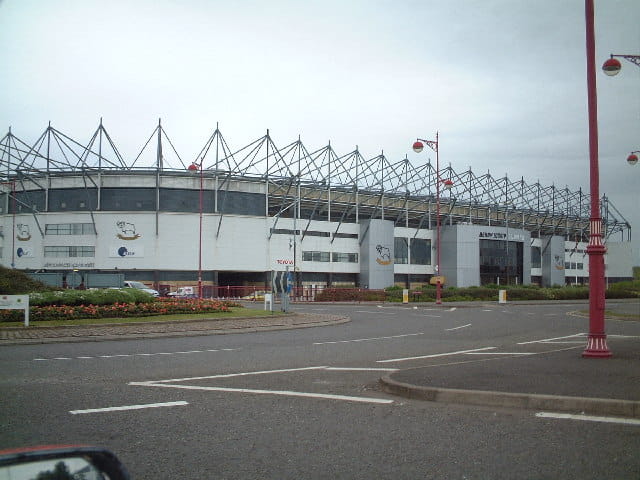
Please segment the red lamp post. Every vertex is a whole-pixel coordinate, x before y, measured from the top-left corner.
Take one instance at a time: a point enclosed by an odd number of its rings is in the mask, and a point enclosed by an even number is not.
[[[194,162],[187,167],[188,171],[194,173],[199,172],[200,176],[199,203],[199,231],[198,276],[198,298],[202,299],[203,295],[202,286],[202,246],[203,224],[203,174],[202,163],[198,164]]]
[[[449,179],[441,181],[439,170],[439,136],[436,131],[436,141],[420,139],[413,143],[413,148],[414,152],[419,153],[423,150],[425,144],[431,148],[436,154],[436,264],[435,268],[436,282],[436,305],[442,305],[441,295],[442,285],[440,272],[441,258],[440,254],[441,250],[441,234],[440,211],[440,184],[442,183],[445,188],[451,189],[454,183]]]
[[[607,345],[604,324],[605,296],[605,277],[604,256],[606,249],[602,241],[602,219],[600,215],[599,182],[598,149],[597,106],[595,52],[594,0],[585,0],[586,41],[589,142],[590,172],[590,235],[587,250],[589,257],[589,333],[586,349],[582,352],[582,357],[593,358],[609,358],[612,354]]]
[[[633,166],[633,165],[637,164],[638,160],[638,156],[635,154],[639,154],[640,152],[640,151],[632,151],[627,158],[627,162],[631,165]]]

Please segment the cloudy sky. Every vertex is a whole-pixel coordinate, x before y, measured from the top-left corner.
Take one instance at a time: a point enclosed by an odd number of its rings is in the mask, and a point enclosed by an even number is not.
[[[132,161],[153,130],[159,118],[183,159],[194,159],[218,123],[232,149],[246,145],[269,130],[275,143],[283,146],[300,137],[307,147],[314,150],[330,142],[340,156],[358,147],[367,159],[383,152],[392,162],[405,157],[420,162],[410,147],[416,137],[431,138],[440,131],[440,160],[461,172],[470,167],[477,173],[486,173],[573,189],[589,187],[584,5],[582,0],[322,0],[219,1],[215,0],[0,0],[0,66],[3,87],[0,91],[0,137],[11,127],[13,133],[28,143],[34,142],[51,120],[51,125],[80,142],[87,142],[101,119],[124,157]],[[624,60],[620,75],[610,78],[598,71],[601,189],[633,225],[636,263],[640,264],[640,164],[630,168],[625,159],[632,150],[640,150],[640,68]],[[612,54],[640,54],[639,0],[596,0],[596,45],[598,66]]]

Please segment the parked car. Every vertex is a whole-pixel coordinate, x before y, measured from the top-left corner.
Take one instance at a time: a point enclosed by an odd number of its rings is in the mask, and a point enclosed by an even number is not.
[[[185,287],[178,287],[175,292],[170,292],[166,295],[169,297],[180,298],[196,298],[195,288],[192,286],[187,286]]]
[[[154,297],[158,297],[160,296],[158,291],[154,289],[148,287],[144,284],[142,282],[134,281],[124,281],[124,286],[128,288],[133,288],[141,290],[146,292],[154,296]]]

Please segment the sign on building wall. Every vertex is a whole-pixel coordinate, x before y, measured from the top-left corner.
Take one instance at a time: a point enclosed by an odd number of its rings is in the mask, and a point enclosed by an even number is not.
[[[144,248],[142,245],[136,246],[126,245],[121,245],[119,246],[111,247],[109,250],[109,257],[114,258],[130,258],[135,257],[140,258],[144,257]]]
[[[374,219],[361,224],[360,267],[361,267],[360,278],[360,286],[373,289],[381,289],[394,285],[394,225],[392,221]]]

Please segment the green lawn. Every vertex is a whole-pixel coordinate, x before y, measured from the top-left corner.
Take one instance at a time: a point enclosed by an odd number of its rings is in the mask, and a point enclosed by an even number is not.
[[[605,310],[605,317],[622,320],[631,320],[640,321],[640,314],[627,313],[615,312],[609,310]],[[581,314],[588,318],[590,313],[589,310],[580,310]]]
[[[238,307],[233,309],[229,312],[194,314],[161,315],[140,317],[112,318],[96,319],[92,318],[71,320],[40,321],[36,322],[30,321],[30,326],[65,326],[88,325],[97,325],[127,323],[138,323],[179,321],[194,320],[239,318],[250,317],[279,316],[283,314],[278,311],[272,312],[261,310]],[[19,327],[24,326],[24,322],[1,322],[0,329],[4,327]]]

